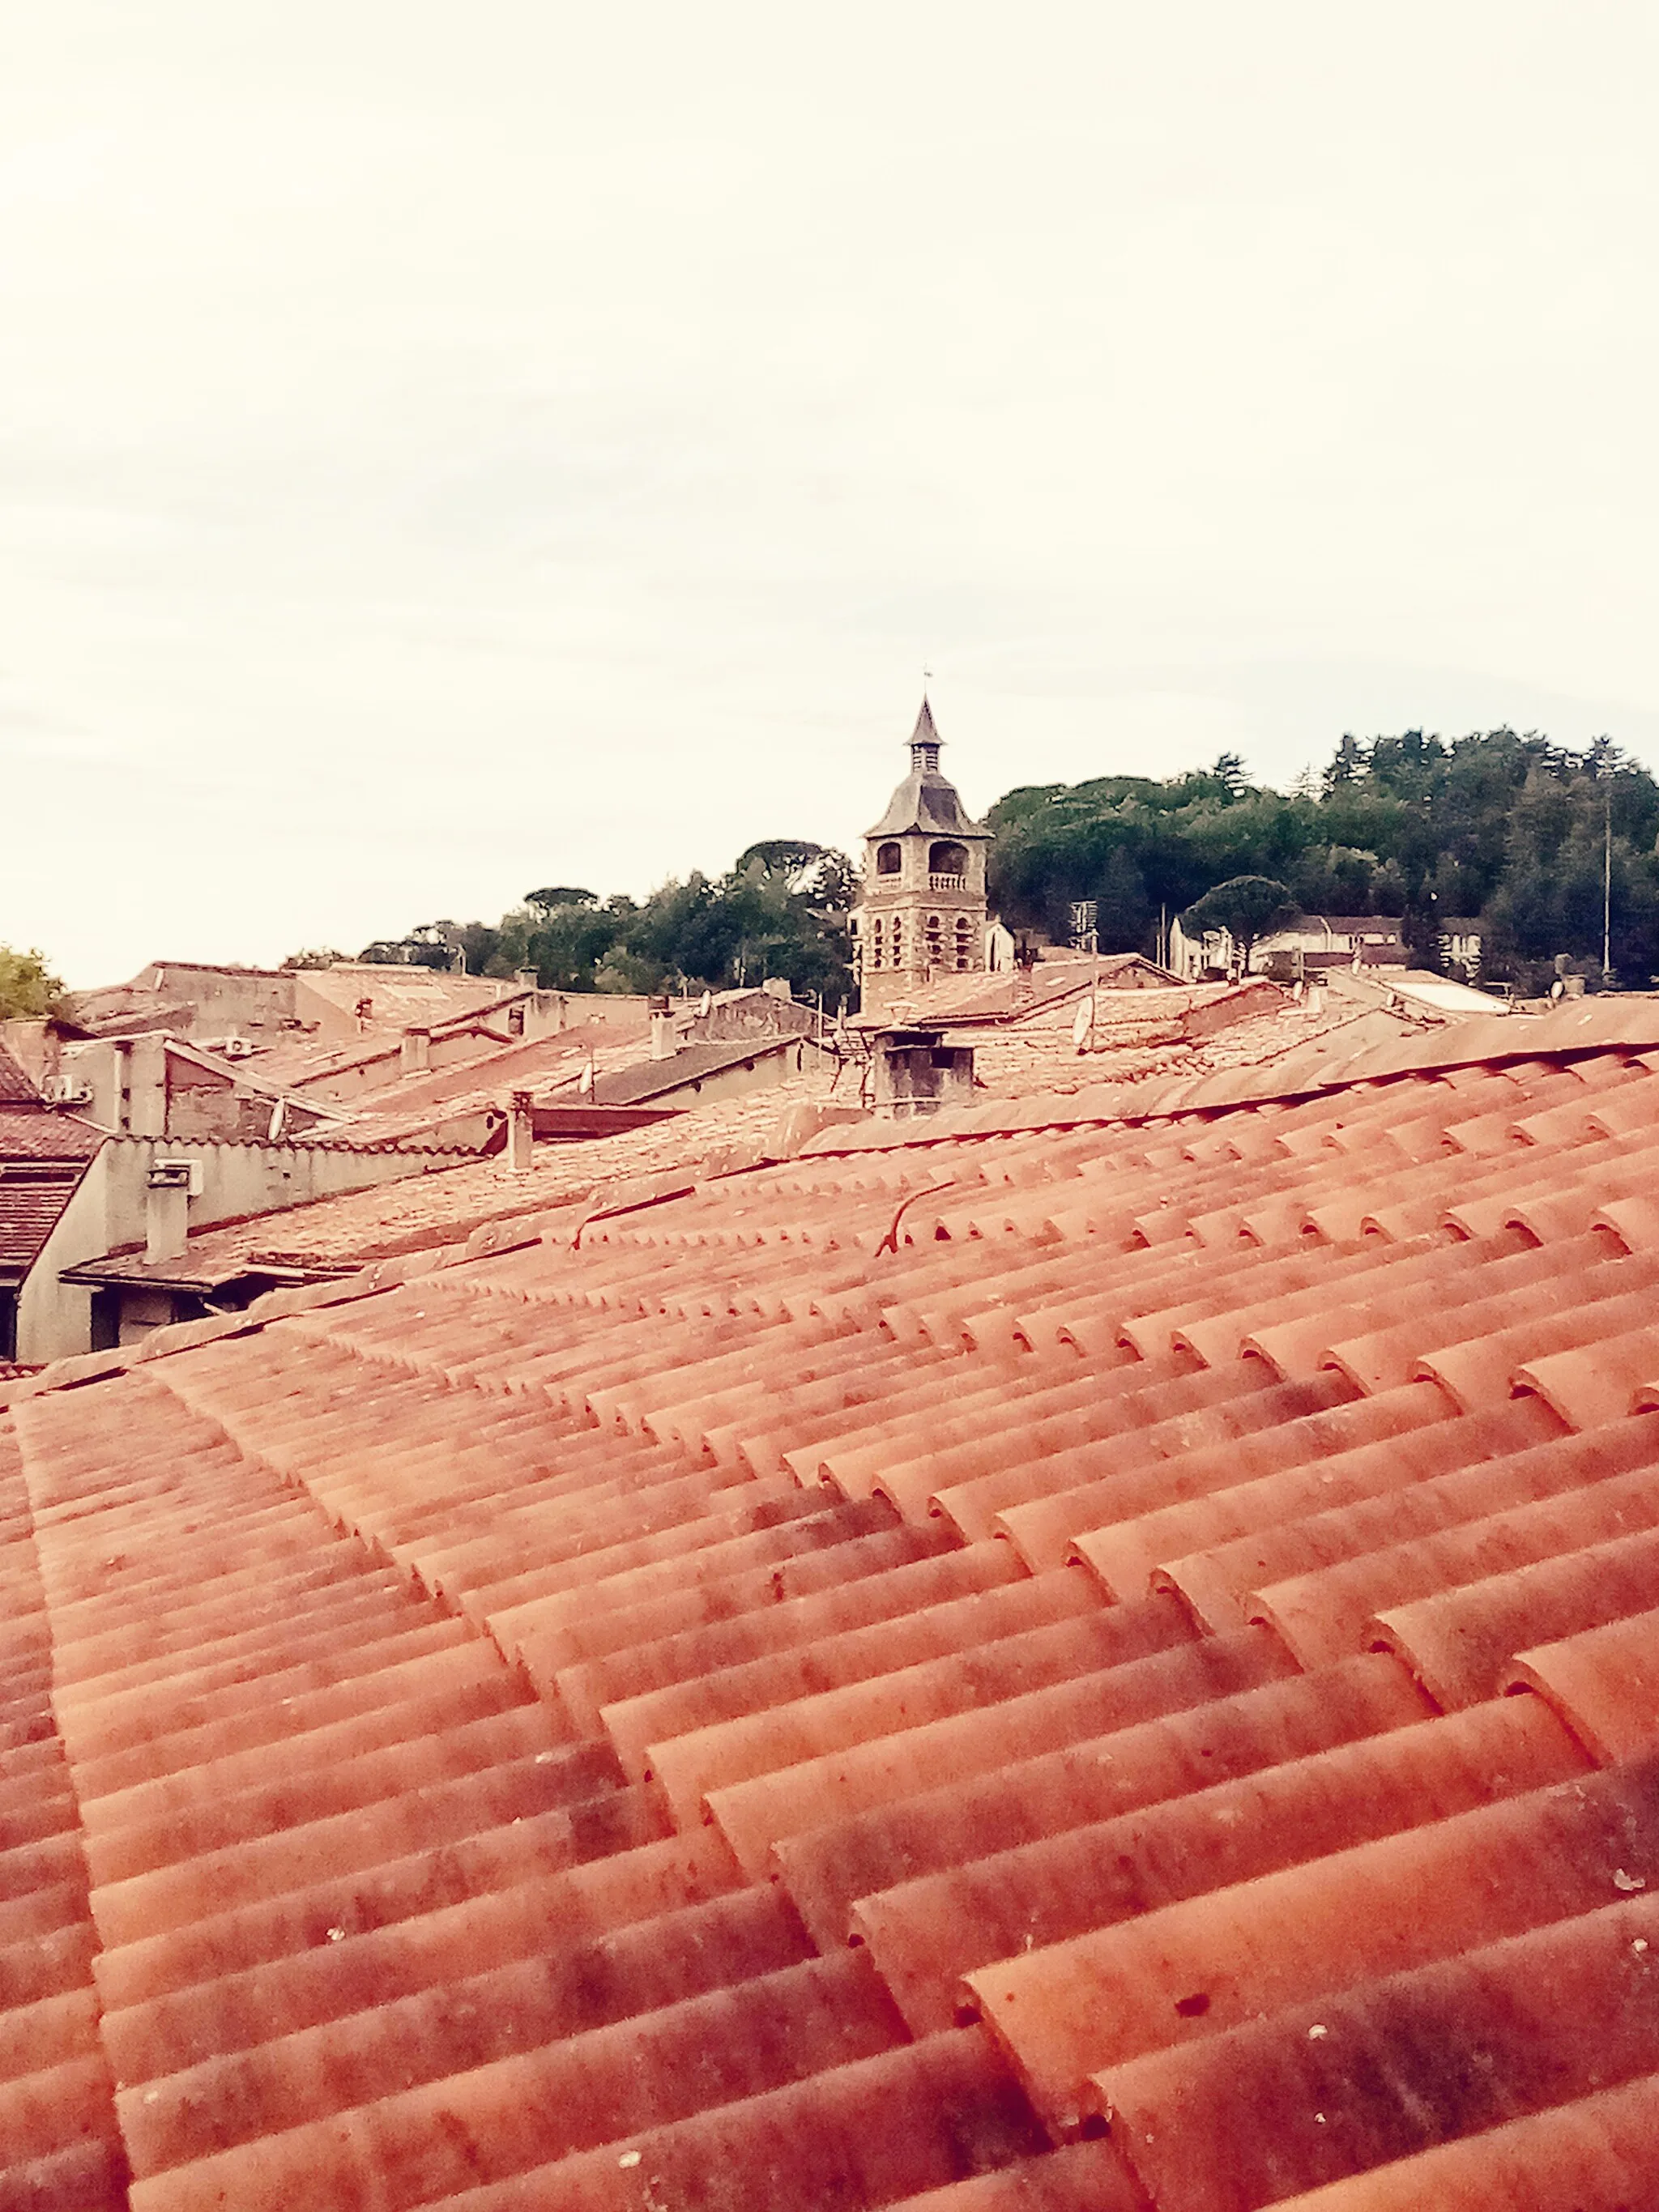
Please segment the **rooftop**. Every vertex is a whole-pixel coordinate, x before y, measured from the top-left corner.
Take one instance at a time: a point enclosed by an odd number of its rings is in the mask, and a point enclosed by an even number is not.
[[[0,1277],[9,1282],[27,1274],[103,1140],[103,1133],[78,1117],[48,1108],[15,1058],[0,1044]]]
[[[1659,2200],[1659,1014],[1637,1000],[1433,1030],[1345,1058],[1326,1040],[1266,1066],[981,1104],[933,1123],[832,1126],[775,1164],[641,1178],[500,1242],[442,1248],[0,1386],[0,1703],[8,1880],[0,1913],[0,2170],[19,2201],[134,2210],[720,2207],[720,2212],[1230,2212],[1647,2205]]]

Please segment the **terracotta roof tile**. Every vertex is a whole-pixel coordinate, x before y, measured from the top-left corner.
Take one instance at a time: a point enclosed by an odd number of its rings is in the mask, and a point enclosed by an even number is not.
[[[62,2202],[163,2206],[443,2203],[479,2212],[701,2200],[744,2212],[1006,2212],[1014,2205],[1187,2212],[1327,2186],[1333,2203],[1509,2203],[1530,2144],[1529,2203],[1645,2196],[1631,2089],[1659,2067],[1624,1966],[1651,1911],[1655,1497],[1650,1261],[1646,1010],[1514,1024],[1500,1068],[1455,1028],[1350,1062],[1301,1054],[1279,1096],[1261,1067],[982,1108],[953,1124],[832,1128],[800,1158],[711,1178],[671,1162],[586,1210],[525,1207],[460,1243],[259,1305],[228,1333],[179,1330],[26,1381],[0,1420],[0,1581],[11,1696],[0,1705],[0,2198],[51,2173]],[[1413,2072],[1419,2049],[1488,2053],[1455,2095]],[[1053,2147],[1104,2106],[1110,2139]],[[967,1974],[988,2025],[961,2027]]]
[[[1526,1687],[1539,1692],[1559,1711],[1574,1733],[1601,1760],[1633,1756],[1659,1738],[1659,1705],[1655,1693],[1659,1676],[1659,1615],[1650,1611],[1620,1619],[1518,1655],[1504,1678],[1505,1688]]]
[[[1440,1704],[1463,1705],[1491,1693],[1517,1653],[1538,1640],[1551,1640],[1646,1611],[1659,1554],[1659,1528],[1649,1527],[1636,1534],[1593,1544],[1379,1612],[1372,1632],[1401,1655]]]
[[[1097,2083],[1155,2199],[1206,2212],[1234,2212],[1349,2175],[1399,2165],[1399,2179],[1424,2192],[1409,2201],[1437,2206],[1471,2200],[1441,2194],[1433,2151],[1460,2136],[1472,2153],[1488,2130],[1506,2130],[1528,2112],[1569,2122],[1579,2099],[1600,2097],[1612,2081],[1650,2078],[1659,2045],[1654,2026],[1652,1942],[1659,1928],[1659,1906],[1643,1898],[1470,1949],[1468,1955],[1327,1994],[1268,2021],[1104,2072]],[[1487,2172],[1486,2203],[1584,2204],[1583,2194],[1556,2197],[1547,2155],[1538,2175],[1508,2168],[1516,2191],[1498,2196],[1503,2166]],[[1366,2192],[1351,2200],[1369,2204],[1404,2200]],[[1540,2127],[1532,2139],[1541,2151],[1550,2133]],[[1260,2132],[1260,2116],[1272,2113],[1271,2131]]]
[[[1432,1721],[1334,1748],[1117,1817],[1066,1831],[862,1898],[851,1907],[851,1928],[865,1942],[916,2033],[949,2025],[957,2004],[954,1980],[981,1966],[1135,1918],[1142,1914],[1583,1772],[1590,1763],[1559,1722],[1536,1700],[1502,1698],[1444,1722]]]
[[[902,2201],[891,2212],[1146,2212],[1147,2199],[1117,2147],[1102,2138],[1065,2147],[1036,2158],[1018,2161],[998,2172],[954,2183]]]
[[[1106,2076],[1108,2103],[1117,2102],[1111,2078],[1134,2058],[1214,2038],[1243,2023],[1360,1989],[1366,1984],[1565,1921],[1565,1955],[1582,1937],[1575,1923],[1659,1876],[1659,1837],[1653,1771],[1615,1767],[1464,1811],[1149,1912],[1141,1917],[972,1972],[967,1984],[1000,2039],[1010,2048],[1040,2111],[1062,2124],[1091,2106],[1091,2076]],[[1413,1899],[1410,1913],[1377,1914],[1367,1901],[1396,1891]],[[1641,1934],[1659,1908],[1643,1901]]]
[[[1535,2212],[1621,2212],[1654,2199],[1659,2178],[1659,2074],[1648,2074],[1613,2089],[1599,2091],[1386,2164],[1283,2202],[1296,2212],[1413,2212],[1430,2203],[1449,2212],[1506,2212],[1507,2207],[1525,2203]]]

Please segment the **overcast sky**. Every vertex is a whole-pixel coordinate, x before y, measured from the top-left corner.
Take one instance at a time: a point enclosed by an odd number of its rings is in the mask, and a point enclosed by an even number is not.
[[[1656,88],[1659,15],[1649,1],[1057,0],[577,6],[553,0],[0,0],[0,941],[40,945],[73,984],[116,979],[156,956],[273,962],[303,943],[344,946],[436,916],[489,918],[547,881],[638,892],[772,835],[854,842],[899,778],[926,665],[951,771],[975,812],[1014,783],[1180,770],[1231,749],[1282,785],[1351,730],[1537,726],[1576,743],[1604,731],[1659,767],[1656,594]]]

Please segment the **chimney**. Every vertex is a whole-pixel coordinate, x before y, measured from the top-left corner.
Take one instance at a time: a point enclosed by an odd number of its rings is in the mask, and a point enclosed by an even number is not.
[[[878,1032],[872,1042],[872,1107],[878,1117],[908,1118],[933,1114],[945,1107],[973,1103],[974,1053],[971,1046],[946,1046],[940,1032],[916,1028],[895,1028]]]
[[[654,1061],[673,1058],[677,1049],[669,999],[653,995],[647,1002],[650,1021],[650,1059]]]
[[[427,1072],[431,1066],[430,1051],[431,1039],[429,1028],[410,1026],[403,1032],[400,1048],[400,1075],[405,1076]]]
[[[154,1161],[148,1174],[146,1213],[146,1264],[153,1267],[183,1256],[187,1248],[188,1208],[191,1186],[191,1164],[186,1160]]]
[[[526,1091],[514,1091],[509,1094],[508,1117],[507,1165],[514,1173],[527,1173],[532,1168],[533,1120],[531,1094]]]
[[[534,991],[539,988],[538,969],[534,968],[521,968],[514,971],[514,985],[520,991]]]

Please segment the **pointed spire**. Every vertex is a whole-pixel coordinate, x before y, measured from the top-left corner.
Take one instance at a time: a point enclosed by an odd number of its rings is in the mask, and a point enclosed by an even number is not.
[[[916,832],[939,836],[988,838],[989,834],[967,817],[956,790],[939,771],[939,760],[941,741],[925,693],[909,742],[911,760],[908,775],[894,793],[880,821],[866,836],[872,839]]]
[[[910,741],[913,772],[937,774],[941,742],[934,723],[928,699],[925,692]]]

